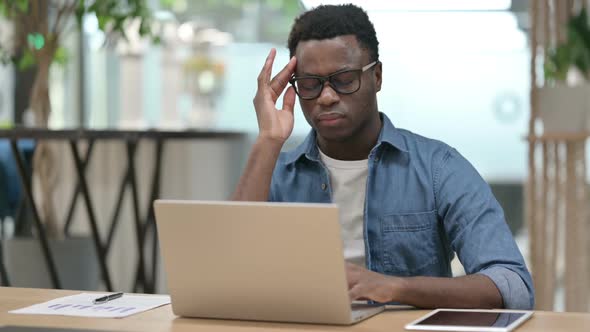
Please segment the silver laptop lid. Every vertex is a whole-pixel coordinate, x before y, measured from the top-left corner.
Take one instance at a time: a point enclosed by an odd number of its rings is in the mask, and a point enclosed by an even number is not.
[[[158,199],[155,203],[156,220],[174,313],[181,316],[235,319],[344,324],[350,324],[350,308],[336,204],[271,203],[263,202],[168,201]]]

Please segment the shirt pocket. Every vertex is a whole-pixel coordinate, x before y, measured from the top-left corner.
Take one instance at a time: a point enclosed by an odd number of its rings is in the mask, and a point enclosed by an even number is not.
[[[437,225],[437,219],[435,210],[427,212],[398,214],[391,214],[385,215],[380,218],[383,244],[382,248],[383,266],[384,270],[389,274],[400,276],[428,275],[432,274],[434,267],[431,267],[438,262],[439,250],[441,246],[441,240],[438,234]]]

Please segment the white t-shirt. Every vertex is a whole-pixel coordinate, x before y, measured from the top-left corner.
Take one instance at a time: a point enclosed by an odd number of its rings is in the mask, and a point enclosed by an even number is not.
[[[332,159],[320,151],[320,158],[329,171],[332,193],[332,201],[339,207],[341,232],[344,249],[344,256],[347,261],[365,267],[365,248],[363,227],[366,184],[368,173],[368,160],[346,161]]]

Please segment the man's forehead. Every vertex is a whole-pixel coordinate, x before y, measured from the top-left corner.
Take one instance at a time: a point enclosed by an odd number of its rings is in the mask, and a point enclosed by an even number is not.
[[[331,51],[340,53],[344,50],[348,51],[346,53],[354,54],[361,53],[362,50],[355,35],[344,35],[326,39],[317,39],[303,40],[298,43],[295,54],[297,56],[302,56],[308,53],[320,50],[323,52],[329,52]]]
[[[368,51],[360,46],[354,35],[341,36],[330,39],[314,40],[303,41],[298,44],[295,54],[297,58],[297,72],[306,72],[319,74],[319,72],[328,73],[332,70],[337,70],[348,67],[356,67],[361,64]]]

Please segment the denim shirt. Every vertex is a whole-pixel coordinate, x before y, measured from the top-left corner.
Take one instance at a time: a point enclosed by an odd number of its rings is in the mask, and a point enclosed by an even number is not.
[[[454,149],[441,142],[423,137],[405,130],[395,128],[386,115],[381,114],[383,126],[377,143],[368,156],[369,167],[364,208],[364,233],[367,268],[378,273],[395,276],[425,276],[452,277],[450,262],[456,252],[468,275],[478,273],[488,276],[495,284],[502,295],[504,307],[516,309],[532,309],[534,305],[534,291],[531,277],[520,252],[505,221],[503,211],[487,184],[469,162]],[[293,150],[281,153],[273,172],[269,201],[298,202],[332,203],[331,189],[328,171],[320,160],[315,133],[313,129],[303,143]]]

